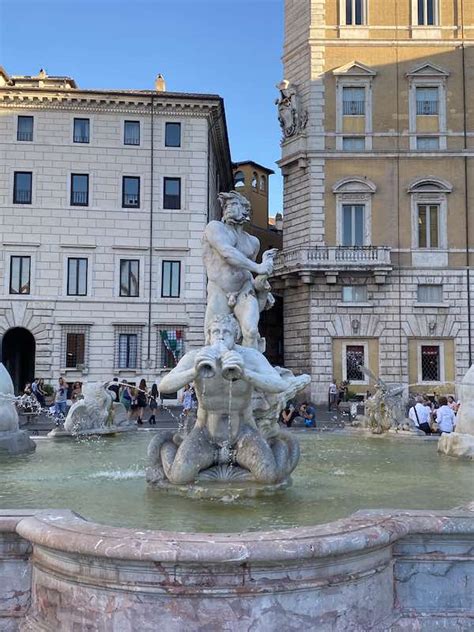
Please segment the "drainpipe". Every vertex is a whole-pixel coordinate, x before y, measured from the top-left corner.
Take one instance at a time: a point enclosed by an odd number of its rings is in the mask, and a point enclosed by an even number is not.
[[[467,155],[468,147],[467,124],[467,103],[466,80],[466,66],[464,36],[464,0],[461,0],[461,30],[462,40],[461,44],[462,64],[463,107],[463,127],[464,163],[465,199],[465,230],[466,238],[465,245],[466,267],[467,301],[468,329],[468,348],[469,366],[473,364],[472,353],[472,334],[471,311],[470,254],[469,250],[470,242],[469,208],[468,169],[468,159]]]
[[[148,307],[147,358],[147,368],[151,369],[151,350],[152,328],[152,307],[153,285],[152,281],[153,247],[153,216],[154,208],[153,204],[154,176],[154,99],[155,95],[151,95],[151,131],[150,154],[150,202],[149,225],[149,284]]]

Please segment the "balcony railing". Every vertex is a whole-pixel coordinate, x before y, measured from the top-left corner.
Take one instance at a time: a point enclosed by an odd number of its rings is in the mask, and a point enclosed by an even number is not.
[[[22,203],[31,204],[32,198],[31,190],[29,189],[16,189],[14,192],[14,203]]]
[[[72,191],[71,198],[71,205],[87,206],[88,204],[88,194],[87,192],[79,191]]]
[[[129,194],[125,193],[123,197],[123,205],[126,207],[138,207],[139,205],[139,199],[137,194]]]
[[[30,141],[30,143],[33,139],[33,132],[31,131],[24,131],[18,130],[17,135],[17,140],[20,141]]]
[[[350,269],[367,269],[391,266],[390,248],[385,246],[357,246],[351,247],[337,246],[319,247],[287,250],[280,253],[275,262],[275,274],[277,275],[299,270],[320,270],[324,271]]]

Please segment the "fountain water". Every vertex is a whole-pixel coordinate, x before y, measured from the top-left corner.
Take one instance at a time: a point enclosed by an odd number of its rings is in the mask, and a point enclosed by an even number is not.
[[[15,405],[17,399],[14,395],[14,387],[10,376],[4,365],[0,363],[0,452],[6,452],[10,454],[18,454],[35,451],[36,447],[35,441],[31,440],[27,432],[19,429],[19,425],[18,414]]]

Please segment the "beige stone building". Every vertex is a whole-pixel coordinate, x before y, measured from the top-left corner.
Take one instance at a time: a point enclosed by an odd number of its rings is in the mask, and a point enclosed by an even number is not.
[[[201,236],[208,220],[221,217],[216,193],[232,188],[233,179],[223,101],[218,95],[166,92],[163,79],[158,76],[154,90],[91,90],[79,88],[72,78],[48,76],[43,70],[36,76],[11,76],[0,68],[0,330],[1,358],[12,374],[17,391],[35,376],[55,381],[62,373],[69,382],[111,379],[113,375],[136,382],[142,377],[153,381],[172,366],[187,347],[202,344],[207,279],[201,257]]]
[[[358,367],[362,363],[384,379],[409,385],[411,391],[452,391],[473,360],[474,223],[474,2],[451,0],[286,0],[284,66],[283,116],[299,118],[293,128],[287,119],[280,164],[284,178],[284,251],[277,268],[278,283],[284,289],[286,366],[312,374],[312,399],[325,402],[331,377],[351,380],[351,389],[364,392],[371,386]]]

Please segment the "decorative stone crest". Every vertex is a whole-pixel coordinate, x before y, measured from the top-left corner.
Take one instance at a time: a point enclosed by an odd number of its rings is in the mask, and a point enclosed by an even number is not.
[[[303,110],[301,104],[300,97],[297,90],[297,86],[290,84],[288,80],[283,80],[276,86],[280,92],[279,98],[275,100],[278,110],[278,119],[281,127],[284,140],[298,134],[305,129],[308,119],[308,114],[307,110]]]

